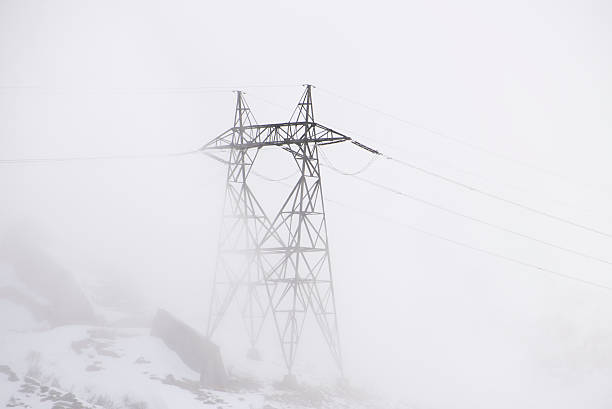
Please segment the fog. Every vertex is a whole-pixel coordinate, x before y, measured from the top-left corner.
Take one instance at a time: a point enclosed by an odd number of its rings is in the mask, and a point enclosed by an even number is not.
[[[612,5],[605,1],[330,2],[62,1],[0,1],[0,159],[144,155],[140,158],[0,164],[0,234],[3,245],[0,267],[8,271],[15,241],[41,249],[70,272],[84,288],[105,285],[125,299],[132,313],[147,317],[163,307],[205,333],[225,188],[226,166],[203,155],[149,157],[145,156],[196,150],[233,125],[236,89],[242,89],[258,123],[287,121],[304,90],[301,84],[312,84],[316,120],[386,154],[523,205],[605,232],[612,232],[611,202],[612,96]],[[459,217],[333,171],[329,166],[321,168],[345,375],[354,387],[415,408],[606,408],[612,406],[612,291],[612,267],[608,264],[554,248]],[[360,176],[459,212],[600,259],[611,260],[611,238],[481,194],[381,157]],[[297,360],[299,370],[335,380],[339,375],[312,319],[306,325]],[[237,307],[232,308],[213,340],[227,356],[244,354],[249,346]],[[361,169],[372,155],[348,143],[320,147],[334,166],[348,173]],[[296,170],[288,153],[274,148],[260,153],[255,170],[270,178],[283,178]],[[289,187],[252,176],[252,185],[269,216],[278,211]],[[269,321],[260,340],[264,359],[281,360],[274,327]],[[526,266],[422,233],[409,226],[547,270]]]

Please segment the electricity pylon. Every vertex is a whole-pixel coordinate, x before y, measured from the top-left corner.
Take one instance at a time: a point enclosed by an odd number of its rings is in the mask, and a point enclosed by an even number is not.
[[[272,312],[289,378],[293,376],[293,367],[306,315],[311,310],[338,367],[342,373],[342,359],[338,333],[338,328],[318,150],[320,146],[347,141],[351,138],[315,122],[311,91],[312,87],[308,84],[294,113],[288,122],[256,125],[241,92],[238,92],[234,126],[204,146],[201,150],[228,164],[226,201],[209,322],[209,336],[214,331],[235,295],[239,287],[266,289],[266,305],[255,302],[261,294],[255,290],[247,293],[246,307],[256,304],[258,313],[246,316],[252,328],[258,328],[251,339],[255,343],[268,309]],[[299,169],[299,178],[275,217],[270,222],[248,186],[247,178],[260,148],[277,146],[290,153]],[[229,150],[229,160],[221,159],[214,151]],[[227,258],[231,253],[233,264]],[[255,325],[254,318],[261,319]]]

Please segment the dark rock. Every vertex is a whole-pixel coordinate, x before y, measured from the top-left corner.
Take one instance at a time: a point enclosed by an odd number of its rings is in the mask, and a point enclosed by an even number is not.
[[[224,387],[227,381],[227,375],[224,368],[219,348],[207,338],[191,327],[180,321],[164,310],[160,309],[155,316],[152,327],[151,334],[162,339],[168,347],[174,351],[188,367],[200,374],[200,382],[203,386],[216,388],[220,388]]]
[[[24,380],[26,383],[34,385],[39,386],[40,384],[37,380],[32,378],[33,377],[26,376]]]
[[[71,402],[75,402],[76,400],[76,398],[74,394],[70,392],[66,393],[59,399],[62,401]]]
[[[78,340],[71,343],[71,347],[76,353],[80,354],[85,351],[89,351],[88,356],[93,359],[97,356],[90,350],[94,350],[97,355],[113,357],[114,358],[120,358],[120,355],[110,349],[113,345],[112,342],[106,341],[101,341],[91,338],[87,338]]]
[[[15,382],[19,380],[19,379],[16,374],[12,370],[9,366],[5,365],[0,365],[0,373],[3,373],[7,375],[8,379],[8,381]]]
[[[28,309],[34,317],[40,320],[46,320],[53,326],[58,326],[70,324],[94,324],[97,320],[92,307],[73,275],[51,256],[34,244],[15,236],[0,243],[0,260],[12,266],[16,275],[29,290],[44,300],[43,303],[15,288],[9,287],[1,288],[0,297],[8,299]]]
[[[86,371],[91,372],[100,371],[104,368],[95,363],[88,365],[85,369]]]
[[[143,357],[141,356],[139,357],[138,357],[134,363],[135,364],[147,364],[152,363]]]
[[[76,353],[81,354],[83,350],[93,345],[93,341],[89,338],[85,338],[85,339],[74,341],[71,343],[71,347]]]
[[[100,348],[101,349],[96,349],[99,355],[107,356],[115,358],[120,358],[120,355],[117,353],[113,351]]]

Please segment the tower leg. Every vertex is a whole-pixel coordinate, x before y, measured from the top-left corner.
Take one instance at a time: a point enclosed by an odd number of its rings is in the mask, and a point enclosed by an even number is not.
[[[264,267],[259,249],[260,239],[269,231],[270,222],[248,185],[247,179],[257,155],[258,149],[236,149],[232,148],[229,155],[223,218],[219,242],[209,314],[207,333],[209,337],[213,335],[224,317],[229,307],[238,294],[245,299],[242,304],[242,315],[247,331],[251,350],[254,351],[269,308],[263,272]],[[254,138],[251,131],[245,128],[254,122],[251,112],[243,98],[242,93],[238,91],[236,110],[231,136],[231,144],[239,144]],[[250,352],[250,356],[255,356],[256,352]]]

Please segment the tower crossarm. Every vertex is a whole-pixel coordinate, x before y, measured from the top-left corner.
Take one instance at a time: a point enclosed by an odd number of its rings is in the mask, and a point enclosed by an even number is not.
[[[232,149],[241,150],[245,150],[253,148],[260,148],[268,146],[278,146],[295,145],[313,143],[323,145],[347,141],[351,141],[351,138],[343,134],[332,129],[314,122],[284,122],[286,123],[263,124],[257,124],[240,127],[234,127],[229,129],[219,136],[201,148],[200,151],[223,150]],[[232,134],[243,131],[248,131],[254,137],[250,140],[236,143],[232,141]]]

